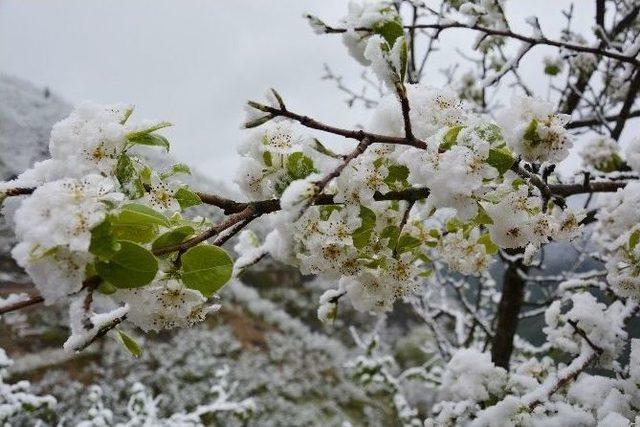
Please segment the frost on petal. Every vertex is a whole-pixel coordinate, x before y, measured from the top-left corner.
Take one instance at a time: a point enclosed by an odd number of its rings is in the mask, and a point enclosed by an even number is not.
[[[218,308],[214,306],[206,307],[206,300],[200,292],[185,287],[176,280],[170,280],[166,282],[155,282],[142,288],[132,289],[120,289],[113,296],[115,300],[125,303],[130,307],[127,319],[146,332],[191,326],[204,320],[207,313]]]
[[[70,294],[80,290],[84,279],[86,266],[91,258],[90,254],[79,252],[71,252],[63,248],[59,248],[49,253],[40,254],[30,243],[22,242],[13,249],[12,255],[18,264],[26,270],[38,290],[45,300],[46,305],[63,299]]]
[[[302,210],[306,207],[318,190],[315,181],[321,178],[319,175],[313,174],[304,179],[293,181],[282,194],[280,201],[282,209],[290,214],[292,218],[297,219]]]
[[[347,30],[343,35],[343,41],[352,57],[362,64],[366,66],[370,64],[364,53],[367,43],[371,36],[371,31],[359,31],[356,29],[365,28],[372,28],[376,25],[381,25],[386,22],[396,20],[398,15],[390,1],[364,1],[350,1],[348,7],[348,13],[344,20],[344,25]]]
[[[505,137],[510,148],[524,159],[531,162],[543,162],[547,161],[555,163],[565,159],[569,155],[569,150],[573,145],[573,138],[564,127],[569,122],[569,117],[564,114],[557,114],[552,103],[528,97],[514,97],[511,102],[511,106],[500,114],[499,121],[505,133]]]
[[[127,128],[121,123],[132,106],[122,105],[99,105],[86,102],[81,104],[71,113],[69,117],[54,125],[51,133],[50,146],[50,152],[53,159],[63,160],[72,164],[80,171],[85,173],[98,172],[109,174],[113,174],[118,157],[125,149]]]

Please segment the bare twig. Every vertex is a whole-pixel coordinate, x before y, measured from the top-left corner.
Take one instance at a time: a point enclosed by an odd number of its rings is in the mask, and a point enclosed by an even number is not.
[[[0,308],[0,315],[15,311],[31,306],[41,303],[45,300],[41,295],[37,295],[31,297],[28,299],[20,301],[11,305],[3,306],[5,307]]]

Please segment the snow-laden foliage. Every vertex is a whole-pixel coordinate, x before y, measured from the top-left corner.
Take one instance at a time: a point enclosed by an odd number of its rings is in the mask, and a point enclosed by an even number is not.
[[[225,314],[225,302],[213,304],[224,284],[266,257],[294,267],[304,276],[316,275],[324,287],[311,311],[299,297],[284,300],[337,329],[350,322],[362,328],[359,315],[380,316],[367,340],[351,328],[357,354],[348,354],[343,345],[292,319],[238,280],[230,283],[231,298],[268,324],[277,324],[283,334],[272,334],[263,351],[283,369],[263,383],[257,375],[243,384],[273,389],[272,408],[286,407],[279,399],[295,401],[307,391],[308,383],[283,384],[303,371],[308,376],[334,379],[348,397],[384,397],[397,423],[406,426],[470,425],[474,426],[631,425],[639,421],[640,394],[637,367],[640,349],[632,326],[640,298],[640,226],[639,139],[623,140],[626,122],[640,114],[632,109],[640,86],[640,7],[629,1],[596,2],[595,44],[572,29],[573,8],[563,14],[569,20],[559,39],[548,38],[536,16],[528,18],[529,34],[513,32],[509,24],[506,0],[441,1],[439,11],[415,0],[378,1],[351,2],[346,16],[336,28],[313,16],[306,16],[316,34],[340,34],[350,55],[369,71],[364,80],[381,92],[379,101],[351,90],[329,72],[341,90],[373,110],[363,128],[341,128],[293,111],[276,90],[268,91],[265,102],[248,101],[245,138],[239,145],[240,164],[236,178],[245,200],[230,200],[213,191],[196,193],[176,177],[190,171],[184,164],[156,171],[137,150],[141,144],[169,151],[169,141],[158,133],[168,122],[133,123],[131,106],[82,104],[51,130],[50,157],[0,187],[13,206],[14,260],[27,271],[40,295],[31,298],[11,297],[3,302],[0,314],[40,302],[68,304],[70,336],[63,347],[81,351],[111,331],[131,354],[141,357],[142,346],[118,327],[128,320],[146,333],[196,325],[214,310]],[[103,402],[104,383],[90,391],[87,425],[118,423],[125,425],[198,425],[207,415],[227,408],[237,415],[260,414],[260,400],[227,401],[226,381],[222,379],[212,405],[201,399],[188,407],[161,409],[161,398],[127,377],[132,394],[126,415]],[[441,32],[458,28],[477,33],[471,65],[460,78],[455,66],[443,70],[450,84],[439,89],[421,76]],[[558,51],[544,57],[543,70],[551,81],[546,99],[533,93],[517,69],[522,59],[539,44]],[[399,329],[409,330],[421,321],[425,332],[418,356],[391,352]],[[203,203],[220,208],[222,219],[212,221],[185,210]],[[578,146],[584,168],[576,172],[557,170]],[[356,421],[335,401],[331,423]],[[340,150],[324,143],[320,131],[348,140]],[[235,264],[221,246],[237,234]],[[312,409],[297,424],[322,422]],[[289,347],[286,334],[304,343],[303,349]],[[428,37],[424,57],[418,54],[421,36]],[[354,411],[369,420],[374,409]],[[352,377],[349,383],[336,373],[347,371]],[[508,98],[501,90],[505,86],[513,88]],[[351,313],[344,299],[360,314]],[[173,360],[185,355],[179,348]]]
[[[216,398],[210,403],[200,405],[190,412],[176,412],[165,418],[160,417],[158,413],[157,401],[141,383],[135,383],[131,389],[131,395],[127,404],[127,421],[122,423],[114,423],[113,411],[105,407],[103,400],[103,391],[98,385],[90,386],[87,398],[91,406],[86,414],[91,418],[77,422],[78,427],[99,427],[111,425],[119,427],[136,427],[151,426],[200,427],[205,425],[203,421],[207,416],[219,413],[227,413],[244,420],[249,417],[255,409],[254,400],[248,399],[240,401],[230,400],[237,386],[237,383],[229,384],[226,378],[230,369],[226,367],[213,373],[218,382],[211,389],[211,394]]]
[[[8,382],[7,378],[8,374],[7,370],[13,363],[4,350],[0,347],[0,424],[9,426],[14,416],[28,412],[51,410],[57,402],[54,397],[47,395],[40,396],[32,393],[30,389],[30,384],[28,381]]]
[[[318,274],[337,279],[355,306],[365,311],[390,311],[395,300],[419,291],[418,279],[432,271],[431,258],[443,259],[454,270],[466,274],[477,274],[488,267],[498,248],[529,247],[532,252],[551,239],[570,240],[579,233],[582,214],[569,208],[552,205],[541,191],[512,170],[516,157],[509,148],[523,147],[521,154],[526,157],[528,142],[536,135],[536,150],[562,158],[566,156],[570,138],[548,111],[549,105],[532,101],[531,107],[523,101],[509,111],[524,123],[521,131],[500,125],[477,114],[449,91],[415,85],[406,88],[415,137],[425,140],[425,146],[418,148],[387,144],[371,146],[344,166],[340,166],[339,159],[293,127],[285,127],[276,119],[253,133],[240,150],[248,164],[262,164],[259,176],[244,175],[251,167],[243,167],[239,182],[249,197],[256,197],[255,188],[261,186],[260,197],[282,197],[281,206],[285,211],[274,220],[275,228],[265,239],[264,249],[277,259],[297,265],[303,273]],[[396,100],[389,96],[374,113],[374,125],[382,134],[400,138],[404,132],[402,113],[389,105]],[[402,191],[412,187],[428,188],[429,192],[420,208],[404,201],[381,200],[381,196],[392,191]],[[317,177],[329,174],[340,167],[340,175],[323,190],[332,197],[332,204],[309,206],[325,184]],[[302,152],[305,139],[313,149]],[[505,141],[504,129],[509,129],[510,140]],[[554,137],[544,138],[554,131],[562,141]],[[452,213],[443,219],[442,209]],[[284,183],[291,183],[283,193]]]
[[[171,261],[170,253],[160,257],[164,248],[179,244],[208,224],[203,218],[186,219],[179,213],[184,209],[201,203],[198,195],[177,180],[176,175],[189,172],[188,167],[178,164],[166,171],[155,171],[131,151],[137,144],[169,149],[169,142],[155,131],[170,125],[165,122],[128,123],[132,107],[82,104],[67,118],[54,126],[49,144],[51,158],[38,163],[14,180],[4,184],[2,188],[36,188],[18,206],[14,214],[15,233],[19,242],[12,251],[13,257],[28,273],[47,304],[72,297],[70,317],[73,334],[65,346],[71,350],[81,349],[128,317],[130,321],[145,330],[160,330],[197,323],[218,306],[207,304],[207,299],[230,278],[232,261],[221,248],[204,244],[194,245],[184,255],[180,270]],[[110,311],[97,314],[91,311],[94,290],[104,295],[102,306]]]

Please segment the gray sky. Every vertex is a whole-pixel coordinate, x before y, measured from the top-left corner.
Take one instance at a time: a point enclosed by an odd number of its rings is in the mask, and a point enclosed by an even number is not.
[[[166,119],[176,125],[166,133],[171,138],[175,155],[210,176],[230,181],[236,164],[235,145],[243,133],[238,129],[244,115],[241,107],[248,98],[260,99],[268,87],[278,88],[291,108],[339,125],[350,126],[357,122],[366,123],[366,112],[348,109],[332,83],[321,80],[323,63],[328,63],[337,73],[346,75],[357,86],[362,68],[349,57],[338,36],[315,36],[302,17],[303,12],[310,12],[330,22],[337,22],[346,12],[347,0],[56,0],[0,0],[0,70],[50,88],[72,102],[88,99],[98,102],[126,102],[136,104],[136,117]],[[532,13],[539,16],[548,35],[555,37],[564,22],[559,9],[570,2],[549,0],[523,1],[509,1],[508,15],[515,30],[530,32],[523,20]],[[442,83],[436,70],[457,58],[453,46],[468,47],[474,35],[467,32],[448,32],[442,38],[445,49],[438,53],[426,82],[436,85]],[[547,83],[539,64],[546,51],[541,47],[523,67],[523,74],[541,88]],[[576,25],[588,28],[592,20],[592,2],[576,2],[585,5],[577,9]]]

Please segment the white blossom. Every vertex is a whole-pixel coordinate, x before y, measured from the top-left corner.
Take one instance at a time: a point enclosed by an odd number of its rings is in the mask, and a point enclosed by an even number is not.
[[[499,119],[505,133],[505,137],[510,148],[524,159],[531,162],[558,162],[563,160],[568,156],[568,151],[573,145],[573,138],[564,127],[569,122],[569,116],[565,114],[557,114],[552,103],[543,101],[528,97],[514,97],[511,102],[511,106],[502,113]]]
[[[593,169],[605,172],[611,172],[617,170],[621,163],[619,146],[616,141],[610,138],[598,136],[588,141],[584,146],[580,152],[583,166],[588,169]]]
[[[141,288],[131,289],[119,289],[113,296],[115,300],[125,303],[130,307],[126,318],[144,331],[157,331],[179,327],[189,326],[203,321],[207,314],[218,309],[218,305],[206,306],[206,298],[198,291],[186,288],[178,281],[171,279],[165,282],[159,281]]]
[[[397,19],[397,13],[390,2],[386,1],[372,0],[350,1],[348,5],[348,14],[344,20],[344,24],[347,30],[343,36],[343,42],[347,47],[351,56],[364,66],[369,65],[369,61],[365,56],[365,49],[371,36],[370,31],[357,31],[358,28],[371,28],[377,25],[381,25],[388,21],[393,21]]]

